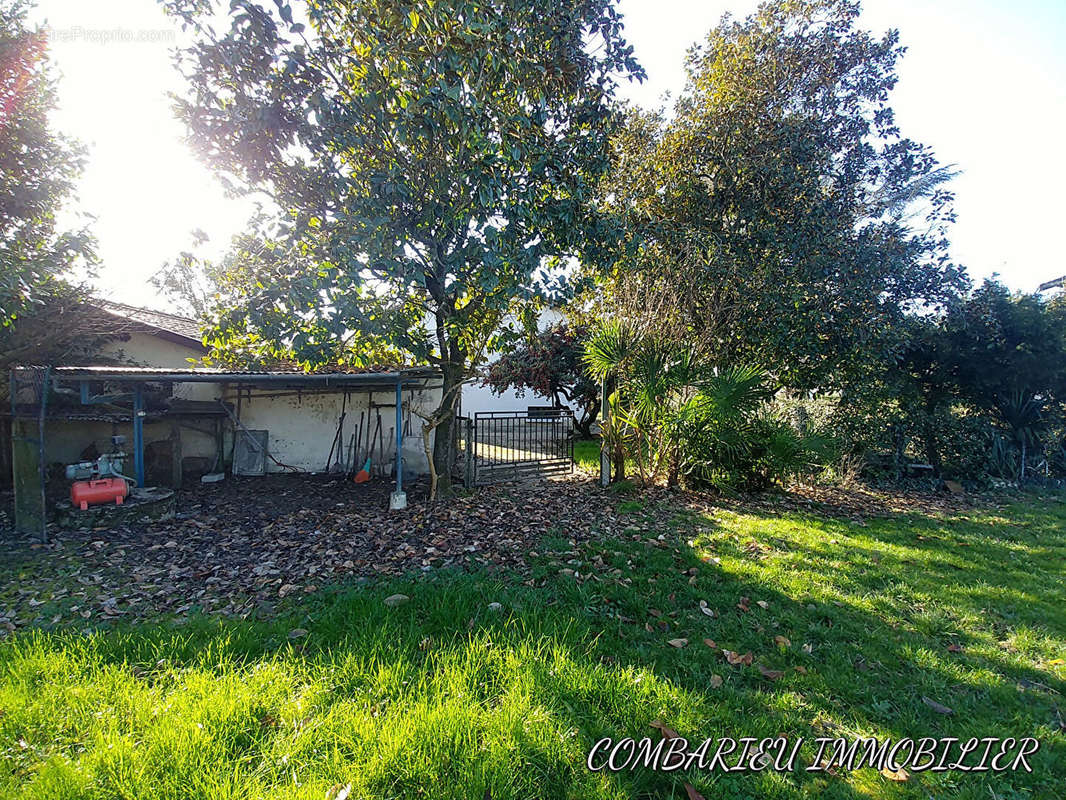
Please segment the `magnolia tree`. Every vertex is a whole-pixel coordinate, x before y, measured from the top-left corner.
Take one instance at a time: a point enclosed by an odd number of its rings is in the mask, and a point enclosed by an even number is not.
[[[86,229],[66,229],[58,220],[59,213],[71,199],[85,159],[82,146],[54,130],[49,121],[56,104],[55,74],[48,57],[46,31],[33,29],[26,20],[32,4],[19,0],[0,4],[0,367],[26,359],[42,359],[69,346],[75,330],[67,321],[73,318],[83,291],[69,280],[74,268],[90,268],[94,261],[93,241]]]
[[[883,356],[897,342],[893,331],[908,310],[928,309],[944,302],[964,285],[960,272],[946,257],[946,226],[952,221],[951,195],[943,186],[953,172],[939,165],[932,152],[899,131],[889,100],[901,51],[895,30],[877,38],[858,27],[859,4],[850,0],[770,0],[745,20],[726,18],[688,55],[688,84],[671,113],[633,112],[614,142],[614,168],[603,189],[604,205],[616,213],[625,234],[616,264],[608,276],[599,309],[664,340],[689,342],[695,356],[723,366],[760,363],[789,385],[805,388],[829,385],[841,370],[864,369],[868,358]]]
[[[262,193],[277,211],[276,224],[262,235],[268,258],[262,275],[218,314],[211,342],[272,354],[280,350],[309,366],[343,359],[365,363],[387,359],[434,365],[443,375],[442,402],[424,415],[436,434],[432,456],[434,493],[448,493],[450,441],[460,384],[475,374],[486,353],[505,347],[506,320],[522,318],[522,306],[567,295],[571,262],[604,263],[607,228],[592,208],[596,188],[608,165],[607,150],[617,81],[641,77],[611,0],[493,0],[322,0],[312,3],[164,0],[192,33],[193,43],[177,55],[189,85],[177,106],[193,144],[236,193]]]

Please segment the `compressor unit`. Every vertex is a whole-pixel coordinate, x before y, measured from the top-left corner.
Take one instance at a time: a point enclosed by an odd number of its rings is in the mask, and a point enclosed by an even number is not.
[[[116,505],[121,505],[129,494],[131,480],[122,474],[124,460],[129,456],[120,449],[125,443],[125,436],[112,436],[112,444],[116,449],[112,453],[101,455],[97,459],[68,465],[65,471],[66,478],[72,481],[70,496],[72,505],[85,511],[91,505],[115,502]]]

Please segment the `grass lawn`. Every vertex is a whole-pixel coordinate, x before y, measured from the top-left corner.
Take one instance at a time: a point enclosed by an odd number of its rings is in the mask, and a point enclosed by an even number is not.
[[[591,474],[598,474],[600,467],[600,439],[580,439],[574,441],[574,455],[575,465],[578,470]]]
[[[685,798],[684,780],[708,798],[892,797],[979,798],[1066,798],[1066,664],[1066,503],[1043,498],[951,516],[916,515],[847,521],[765,511],[678,512],[635,494],[616,498],[627,525],[598,542],[573,548],[564,531],[547,531],[531,576],[460,574],[325,590],[293,602],[276,619],[239,622],[200,617],[98,632],[22,632],[0,643],[0,796],[16,798],[325,798],[351,783],[350,797],[501,798]],[[872,769],[809,774],[815,736],[1037,737],[1042,744],[1029,773],[922,772],[896,782]],[[600,736],[660,737],[648,724],[658,719],[688,738],[786,735],[807,738],[796,772],[722,773],[588,772],[586,753]],[[721,650],[752,654],[753,664],[730,666]],[[382,601],[398,591],[411,598],[394,609]],[[938,713],[923,697],[954,711]]]

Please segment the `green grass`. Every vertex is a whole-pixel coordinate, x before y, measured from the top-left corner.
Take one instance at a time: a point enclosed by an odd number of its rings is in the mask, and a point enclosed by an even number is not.
[[[528,581],[505,575],[457,575],[319,592],[273,620],[228,622],[202,618],[90,634],[74,631],[20,633],[0,643],[0,796],[15,798],[322,798],[337,784],[352,784],[352,797],[492,798],[685,798],[681,776],[642,771],[610,775],[585,770],[587,748],[601,736],[658,736],[648,723],[658,718],[692,740],[718,736],[1035,736],[1043,743],[1031,773],[921,773],[895,784],[869,768],[835,776],[803,772],[686,776],[708,798],[1057,798],[1066,796],[1066,743],[1056,710],[1066,716],[1065,504],[1043,499],[949,518],[914,516],[858,524],[801,516],[721,511],[692,517],[631,497],[621,498],[616,538],[574,548],[561,530],[548,533]],[[785,675],[769,682],[753,667],[732,667],[701,641],[707,637]],[[954,716],[939,715],[920,700],[924,695],[954,709]],[[411,602],[388,609],[381,600],[400,590]],[[700,599],[719,614],[713,619],[699,612]],[[677,636],[690,639],[682,650],[666,644]],[[741,597],[750,597],[749,613],[736,608]]]
[[[574,441],[574,454],[575,466],[579,471],[591,474],[598,474],[600,469],[600,439],[583,439]]]

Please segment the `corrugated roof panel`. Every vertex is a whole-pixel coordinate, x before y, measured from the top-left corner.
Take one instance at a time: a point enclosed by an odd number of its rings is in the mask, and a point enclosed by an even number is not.
[[[321,372],[315,373],[293,372],[207,369],[180,369],[153,367],[88,366],[84,367],[55,367],[50,371],[55,378],[125,381],[197,382],[216,383],[283,383],[296,386],[348,386],[393,384],[400,381],[429,380],[440,377],[440,372],[427,367],[382,371]],[[33,367],[24,367],[19,369],[33,369]]]

